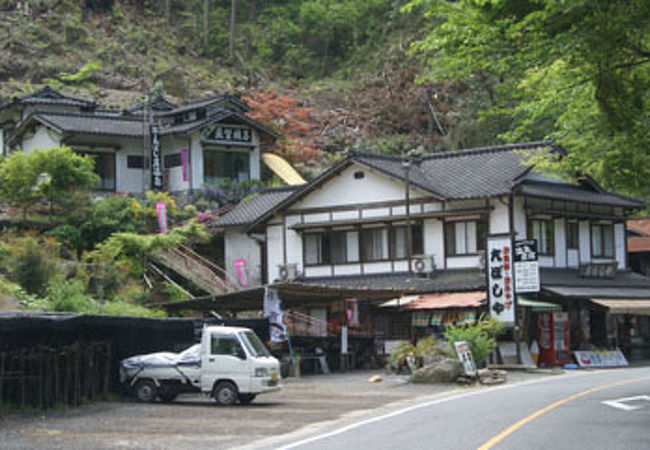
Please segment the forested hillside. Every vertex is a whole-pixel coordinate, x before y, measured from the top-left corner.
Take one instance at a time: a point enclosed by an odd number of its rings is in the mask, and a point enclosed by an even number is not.
[[[238,92],[254,104],[256,117],[272,122],[287,138],[278,150],[294,160],[326,160],[315,156],[355,148],[394,153],[438,151],[508,142],[552,138],[570,152],[560,164],[566,173],[590,172],[606,187],[650,198],[650,3],[643,0],[573,0],[567,3],[548,0],[186,0],[35,0],[18,2],[0,0],[0,77],[2,100],[46,84],[97,99],[100,104],[123,107],[137,101],[160,81],[168,95],[181,102],[224,91]]]

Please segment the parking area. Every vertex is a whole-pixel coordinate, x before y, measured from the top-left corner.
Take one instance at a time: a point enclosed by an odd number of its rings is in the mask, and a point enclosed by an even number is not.
[[[232,448],[252,444],[257,440],[294,431],[310,424],[334,420],[348,413],[372,409],[393,402],[417,398],[459,388],[455,385],[419,385],[407,383],[406,377],[386,374],[376,371],[288,378],[283,381],[284,389],[276,393],[260,396],[249,406],[219,407],[210,399],[196,395],[179,396],[178,400],[169,404],[162,403],[144,404],[128,399],[94,403],[66,410],[54,410],[41,413],[0,415],[0,440],[3,448],[54,448],[77,449],[132,448]],[[509,382],[521,381],[544,375],[515,372],[509,374]],[[368,378],[380,373],[384,381],[371,384]]]

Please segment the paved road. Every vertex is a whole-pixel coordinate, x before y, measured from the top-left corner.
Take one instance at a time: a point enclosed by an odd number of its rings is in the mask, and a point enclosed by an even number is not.
[[[445,394],[398,408],[392,407],[370,414],[267,440],[254,443],[253,448],[354,449],[529,449],[650,449],[650,368],[630,368],[570,373],[516,384],[509,384],[489,389],[469,389],[465,392]]]

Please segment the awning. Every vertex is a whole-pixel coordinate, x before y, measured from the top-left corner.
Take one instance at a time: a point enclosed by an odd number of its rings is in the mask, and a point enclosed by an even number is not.
[[[543,290],[565,297],[596,298],[619,298],[624,299],[629,298],[650,299],[650,288],[646,287],[626,287],[622,286],[610,287],[601,286],[595,287],[554,286],[550,286],[542,285]]]
[[[471,292],[458,292],[446,293],[424,294],[418,296],[418,298],[408,304],[405,309],[412,310],[439,309],[456,308],[477,308],[482,306],[486,296],[485,291],[473,291]]]
[[[520,306],[532,308],[532,311],[537,312],[560,311],[562,310],[561,306],[552,303],[535,300],[525,297],[517,296],[517,305]]]
[[[623,314],[638,315],[650,315],[650,300],[646,299],[609,299],[595,298],[590,301],[596,304],[607,308],[611,314],[615,314],[619,315]]]
[[[401,297],[389,300],[379,305],[379,307],[385,308],[390,307],[400,307],[408,305],[419,297],[419,295],[406,295]]]

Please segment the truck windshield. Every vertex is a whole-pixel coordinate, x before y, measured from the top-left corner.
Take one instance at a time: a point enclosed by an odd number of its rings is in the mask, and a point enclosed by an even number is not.
[[[248,350],[253,356],[260,357],[267,357],[271,355],[263,343],[255,333],[251,331],[247,331],[242,333],[243,340]]]

